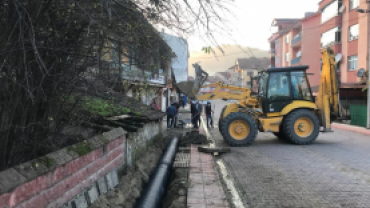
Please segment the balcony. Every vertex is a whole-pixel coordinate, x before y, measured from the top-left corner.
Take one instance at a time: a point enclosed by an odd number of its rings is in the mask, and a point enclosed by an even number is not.
[[[295,65],[300,63],[301,59],[301,57],[298,57],[291,60],[291,65]]]
[[[146,72],[142,73],[142,71],[138,70],[130,70],[128,71],[123,71],[121,74],[121,78],[125,80],[138,81],[146,82],[148,83],[166,85],[167,83],[167,77],[159,74],[153,74]]]
[[[300,32],[299,34],[295,36],[291,42],[291,46],[294,47],[295,46],[299,46],[301,42],[302,38],[302,36]]]

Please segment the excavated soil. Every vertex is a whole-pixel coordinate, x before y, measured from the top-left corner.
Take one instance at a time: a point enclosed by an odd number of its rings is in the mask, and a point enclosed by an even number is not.
[[[162,208],[186,208],[188,183],[188,168],[175,168],[173,172],[171,177],[171,181],[165,198],[163,203]]]
[[[164,141],[168,142],[169,141],[174,137],[178,137],[180,139],[180,143],[179,146],[182,147],[190,147],[192,143],[193,144],[209,144],[210,141],[209,141],[205,135],[199,134],[199,131],[194,131],[190,129],[184,129],[178,128],[180,129],[171,129],[165,133],[164,140]]]
[[[95,208],[133,208],[136,202],[143,190],[144,185],[149,181],[150,175],[154,169],[163,152],[164,145],[158,143],[148,148],[146,156],[141,157],[136,163],[135,169],[130,170],[126,170],[124,175],[121,177],[119,185],[116,188],[105,195],[101,195],[97,201],[90,207]]]
[[[149,147],[146,155],[137,160],[135,168],[125,170],[124,174],[121,178],[118,186],[105,195],[101,195],[91,206],[91,208],[134,208],[136,201],[140,196],[146,183],[149,181],[151,174],[163,153],[163,150],[168,143],[172,138],[177,137],[180,139],[180,147],[184,148],[188,147],[192,144],[208,144],[209,142],[205,135],[200,135],[198,131],[191,131],[191,129],[182,129],[180,128],[176,129],[170,129],[163,134],[163,143],[161,142],[156,143]],[[189,167],[175,167],[173,170],[167,192],[162,205],[163,208],[186,208],[186,206]]]

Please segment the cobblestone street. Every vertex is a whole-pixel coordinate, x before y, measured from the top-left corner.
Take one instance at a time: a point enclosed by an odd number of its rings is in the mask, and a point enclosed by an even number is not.
[[[263,208],[272,207],[345,207],[351,208],[360,207],[370,207],[370,137],[347,131],[334,129],[335,133],[320,134],[318,139],[312,145],[304,146],[291,145],[280,141],[271,133],[260,133],[254,143],[250,147],[232,148],[231,152],[221,156],[233,180],[246,207],[259,207]],[[216,142],[217,146],[226,146],[218,130],[218,125],[209,131]],[[215,123],[218,124],[218,115],[225,102],[215,100],[212,105],[216,104]]]

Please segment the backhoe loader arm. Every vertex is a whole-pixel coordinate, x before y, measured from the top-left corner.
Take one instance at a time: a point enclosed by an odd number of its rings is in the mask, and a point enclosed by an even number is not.
[[[195,79],[190,81],[187,81],[176,83],[175,84],[180,91],[181,92],[188,96],[189,98],[193,100],[197,100],[197,95],[198,97],[199,90],[208,77],[208,73],[204,71],[198,63],[193,64],[193,66],[195,69]]]
[[[212,86],[216,86],[215,90],[211,93],[207,93],[202,95],[198,95],[198,100],[215,100],[219,99],[228,100],[236,100],[240,101],[241,100],[245,100],[250,97],[251,90],[249,88],[245,88],[232,85],[228,85],[221,82],[218,82],[210,84],[201,86],[201,88],[211,87]],[[220,91],[221,89],[226,89],[230,91],[224,92]]]
[[[330,48],[322,50],[322,70],[321,77],[318,94],[316,102],[317,106],[319,110],[320,119],[324,128],[324,131],[331,131],[331,120],[336,119],[343,116],[345,112],[340,103],[339,88],[339,83],[338,76],[336,70],[336,63],[333,51]]]

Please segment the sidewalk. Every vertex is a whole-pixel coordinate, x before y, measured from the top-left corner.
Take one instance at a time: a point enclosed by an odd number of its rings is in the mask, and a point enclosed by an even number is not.
[[[362,127],[354,126],[346,124],[333,123],[331,124],[332,128],[339,129],[347,131],[349,131],[365,135],[370,136],[370,130]]]
[[[198,151],[198,145],[192,145],[191,148],[189,179],[190,184],[188,189],[187,204],[188,208],[228,208],[230,207],[227,201],[226,196],[222,187],[217,170],[216,169],[216,165],[213,156],[210,154],[203,153]],[[199,129],[199,134],[206,134],[204,128],[203,130],[204,125],[201,125]]]

